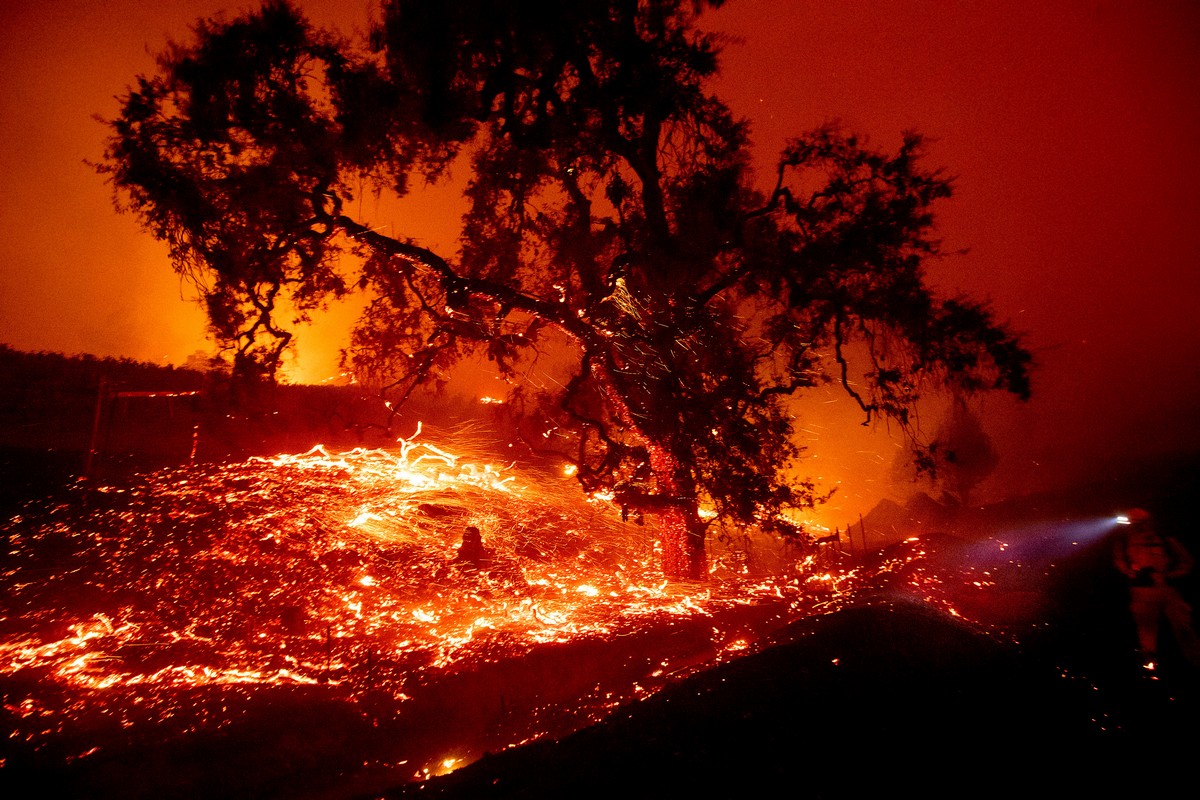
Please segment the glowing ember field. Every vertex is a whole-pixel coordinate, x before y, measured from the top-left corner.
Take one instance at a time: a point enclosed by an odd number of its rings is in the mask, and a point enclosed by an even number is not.
[[[3,523],[9,551],[3,574],[0,662],[10,732],[4,758],[18,762],[86,764],[141,746],[202,739],[217,748],[221,731],[253,730],[254,746],[300,762],[330,758],[328,747],[353,752],[322,772],[324,781],[364,770],[381,772],[394,783],[453,769],[489,751],[577,728],[681,675],[753,648],[756,638],[795,618],[833,610],[902,560],[859,571],[817,568],[814,557],[777,545],[748,549],[715,543],[710,582],[670,586],[660,578],[654,529],[624,522],[607,502],[584,499],[570,479],[510,473],[471,455],[469,443],[437,446],[413,439],[390,451],[326,451],[152,473],[116,485],[74,489],[64,498],[30,507]],[[480,527],[492,561],[477,571],[454,561],[466,525]],[[297,774],[295,762],[259,768]]]

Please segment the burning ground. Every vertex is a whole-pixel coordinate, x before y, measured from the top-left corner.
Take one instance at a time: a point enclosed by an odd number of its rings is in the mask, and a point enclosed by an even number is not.
[[[202,787],[213,792],[317,789],[353,773],[385,774],[390,784],[449,770],[483,753],[589,724],[628,699],[644,696],[674,677],[748,648],[752,637],[797,615],[837,606],[844,577],[807,567],[768,578],[736,550],[714,559],[714,581],[701,585],[667,585],[658,575],[653,528],[623,522],[606,502],[581,498],[570,480],[521,475],[466,457],[471,445],[457,440],[456,451],[413,440],[392,451],[325,452],[150,473],[116,485],[75,488],[62,498],[30,505],[7,520],[0,649],[6,718],[5,771],[54,772],[70,786],[98,786],[123,795]],[[491,558],[480,569],[454,561],[466,525],[480,527]]]
[[[0,778],[8,786],[38,784],[38,792],[115,796],[353,796],[457,770],[488,752],[541,753],[580,728],[556,753],[577,752],[579,738],[614,732],[627,743],[667,734],[691,696],[703,696],[708,723],[741,701],[721,695],[721,685],[763,672],[807,692],[793,710],[810,733],[802,737],[775,717],[787,702],[768,700],[758,731],[793,731],[780,741],[815,748],[846,733],[868,696],[894,720],[912,715],[925,739],[938,733],[932,704],[898,707],[885,696],[911,697],[914,684],[931,697],[947,662],[975,676],[1012,674],[1018,643],[1047,618],[1038,588],[1048,563],[1044,550],[1009,553],[1008,544],[984,537],[967,557],[929,539],[900,544],[862,563],[743,541],[716,548],[709,582],[669,585],[659,578],[654,529],[623,522],[607,502],[583,498],[568,479],[496,467],[460,436],[451,446],[403,440],[395,450],[310,453],[150,473],[107,486],[77,486],[61,497],[30,504],[6,521],[0,653],[6,734]],[[1086,739],[1122,725],[1087,695],[1100,689],[1077,671],[1046,661],[1056,691],[1072,698],[1067,729]],[[479,569],[454,561],[466,525],[479,526],[491,556]],[[923,643],[933,662],[888,659],[901,640]],[[868,670],[925,676],[910,686],[870,679]],[[774,752],[768,776],[791,772],[789,760]],[[829,680],[858,698],[839,709]],[[681,723],[698,736],[705,723]],[[707,753],[677,742],[674,751]],[[877,735],[862,745],[879,753]],[[588,745],[597,758],[612,750]]]

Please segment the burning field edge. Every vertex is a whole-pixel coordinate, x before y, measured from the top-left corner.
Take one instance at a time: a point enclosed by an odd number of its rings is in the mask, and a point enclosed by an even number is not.
[[[325,451],[147,473],[106,485],[77,484],[62,496],[29,504],[3,522],[5,541],[0,659],[6,733],[0,776],[11,785],[32,774],[49,790],[107,796],[346,796],[451,772],[489,753],[565,736],[705,669],[756,651],[790,625],[849,607],[887,587],[953,617],[996,584],[989,568],[935,562],[916,538],[854,563],[835,553],[751,541],[717,543],[708,582],[672,584],[660,579],[654,526],[626,523],[603,498],[584,498],[565,478],[495,466],[464,442],[441,446],[414,439],[391,450]],[[479,527],[488,551],[482,560],[463,561],[457,551],[465,526]],[[992,614],[989,637],[1007,636]]]

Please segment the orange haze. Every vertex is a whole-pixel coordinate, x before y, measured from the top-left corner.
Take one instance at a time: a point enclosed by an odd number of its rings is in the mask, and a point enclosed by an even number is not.
[[[1022,408],[1003,398],[987,398],[982,407],[1005,458],[990,491],[1030,491],[1123,458],[1200,445],[1198,419],[1200,335],[1193,319],[1200,249],[1193,227],[1198,216],[1200,91],[1200,8],[1188,0],[1148,3],[1068,0],[1052,3],[940,0],[843,0],[837,3],[736,0],[708,17],[708,26],[730,34],[720,91],[754,124],[758,163],[765,174],[788,134],[835,118],[889,146],[909,127],[931,136],[930,160],[957,177],[958,196],[942,209],[941,230],[949,249],[971,248],[935,267],[935,280],[946,290],[990,297],[999,313],[1025,332],[1040,364],[1033,401]],[[170,37],[185,39],[190,20],[222,9],[222,0],[164,2],[58,0],[4,3],[0,9],[0,178],[0,341],[21,349],[84,352],[179,364],[206,344],[202,314],[166,262],[165,249],[112,209],[108,188],[83,161],[100,157],[105,131],[92,115],[113,115],[116,96],[136,73],[153,70],[152,54]],[[895,446],[884,433],[860,430],[845,402],[831,395],[802,427],[825,426],[814,447],[816,471],[844,482],[836,512],[845,519],[885,493]],[[448,247],[454,235],[452,197],[443,192],[416,196],[401,210],[379,207],[376,224],[414,224],[417,237]],[[303,331],[292,380],[317,381],[333,375],[350,308],[315,330]],[[301,1],[314,19],[352,34],[365,28],[368,10],[361,0]],[[250,4],[224,4],[232,15]]]

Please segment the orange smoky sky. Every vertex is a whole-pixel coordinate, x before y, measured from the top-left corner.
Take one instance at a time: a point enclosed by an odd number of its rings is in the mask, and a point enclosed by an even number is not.
[[[948,250],[968,249],[933,266],[933,278],[944,291],[990,298],[998,315],[1025,333],[1039,363],[1034,400],[1024,406],[999,397],[982,401],[989,428],[1004,454],[1001,476],[1010,490],[1034,490],[1079,468],[1200,445],[1200,331],[1197,325],[1200,102],[1200,6],[1190,1],[857,0],[822,1],[735,0],[705,17],[705,27],[728,34],[719,90],[752,125],[763,183],[787,135],[836,119],[882,146],[894,146],[907,128],[929,136],[928,160],[956,177],[957,196],[941,207],[940,230]],[[207,350],[202,313],[167,262],[164,247],[140,231],[134,218],[114,212],[108,187],[84,162],[99,158],[107,131],[92,117],[114,115],[118,96],[169,39],[185,40],[197,16],[241,12],[251,4],[203,0],[42,0],[9,0],[0,6],[0,181],[0,341],[21,349],[122,356],[179,364],[195,350]],[[454,204],[445,191],[415,194],[402,210],[379,206],[376,222],[452,250]],[[294,378],[314,381],[332,375],[351,311],[343,311],[317,331],[302,331]],[[351,35],[364,30],[375,7],[361,0],[300,1],[314,21]],[[866,440],[842,446],[875,464],[893,457]]]

